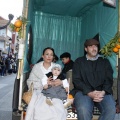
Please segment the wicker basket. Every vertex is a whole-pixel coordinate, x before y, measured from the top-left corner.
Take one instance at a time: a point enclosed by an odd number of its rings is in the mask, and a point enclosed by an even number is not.
[[[29,103],[32,97],[33,91],[33,83],[31,83],[30,88],[28,91],[23,93],[23,97],[22,98],[26,104],[30,104]]]

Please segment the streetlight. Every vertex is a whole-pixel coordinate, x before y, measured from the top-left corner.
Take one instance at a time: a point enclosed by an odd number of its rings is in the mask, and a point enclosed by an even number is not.
[[[8,57],[10,54],[10,49],[11,51],[10,47],[11,48],[10,46],[12,42],[12,39],[10,37],[9,42],[8,53]]]

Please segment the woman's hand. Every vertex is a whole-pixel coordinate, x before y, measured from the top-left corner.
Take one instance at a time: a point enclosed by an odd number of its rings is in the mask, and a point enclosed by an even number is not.
[[[53,81],[54,85],[54,86],[58,86],[63,85],[62,81],[59,79],[57,79]]]
[[[52,81],[53,79],[51,75],[47,80],[48,85],[52,85]]]

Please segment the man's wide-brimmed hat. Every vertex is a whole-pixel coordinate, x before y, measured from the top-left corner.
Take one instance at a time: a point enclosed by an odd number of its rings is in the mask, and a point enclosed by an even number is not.
[[[99,42],[97,40],[93,39],[89,39],[85,41],[84,45],[85,47],[93,45],[99,45]]]

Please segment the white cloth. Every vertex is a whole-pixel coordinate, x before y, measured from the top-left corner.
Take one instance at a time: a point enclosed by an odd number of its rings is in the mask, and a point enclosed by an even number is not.
[[[65,80],[62,80],[63,84],[63,87],[66,88],[66,87],[69,88],[69,84],[67,79],[63,79]]]
[[[43,62],[42,62],[35,64],[32,70],[28,80],[27,81],[28,87],[30,87],[30,85],[33,81],[34,89],[34,90],[32,98],[29,104],[27,109],[26,116],[25,120],[66,120],[67,116],[67,110],[65,109],[64,108],[62,101],[59,99],[55,99],[57,98],[52,99],[53,105],[54,106],[48,106],[50,105],[46,104],[46,97],[40,92],[43,90],[43,86],[41,81],[43,77],[46,73],[50,72],[52,67],[54,64],[55,63],[51,63],[51,66],[46,70],[43,65]]]
[[[43,87],[45,87],[43,86],[48,84],[47,81],[48,78],[45,74],[42,80],[41,80]]]

